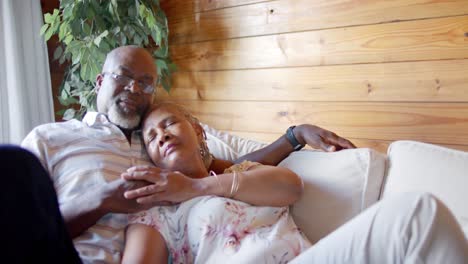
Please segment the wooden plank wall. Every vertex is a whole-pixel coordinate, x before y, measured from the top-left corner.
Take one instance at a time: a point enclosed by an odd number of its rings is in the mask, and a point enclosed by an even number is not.
[[[173,80],[174,86],[169,95],[159,89],[158,98],[175,100],[189,107],[203,121],[218,129],[261,141],[269,142],[277,138],[292,124],[309,123],[318,125],[350,139],[360,147],[371,147],[385,153],[389,143],[395,140],[407,139],[428,142],[468,151],[468,0],[257,0],[162,0],[162,6],[168,17],[170,30],[170,52],[179,69]]]

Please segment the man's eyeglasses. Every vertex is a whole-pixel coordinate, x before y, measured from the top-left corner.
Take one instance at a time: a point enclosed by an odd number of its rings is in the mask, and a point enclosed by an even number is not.
[[[160,77],[159,79],[158,77],[155,84],[152,80],[137,80],[125,75],[118,74],[111,72],[104,72],[103,75],[108,74],[115,80],[117,84],[124,86],[126,86],[133,85],[133,81],[137,83],[139,87],[141,87],[143,92],[147,94],[153,94],[156,86],[158,86],[160,81]]]

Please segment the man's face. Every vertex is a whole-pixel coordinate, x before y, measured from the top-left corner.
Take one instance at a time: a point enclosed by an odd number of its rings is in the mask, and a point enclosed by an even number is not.
[[[145,84],[154,84],[157,77],[155,68],[152,57],[147,53],[139,49],[124,49],[110,58],[106,63],[102,73],[97,76],[97,103],[98,111],[107,115],[111,122],[124,129],[136,129],[139,125],[142,117],[150,104],[152,100],[152,94],[145,93]]]

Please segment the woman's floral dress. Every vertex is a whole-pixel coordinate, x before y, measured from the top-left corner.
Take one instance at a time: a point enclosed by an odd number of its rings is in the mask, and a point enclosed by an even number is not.
[[[286,263],[311,246],[309,242],[295,224],[289,213],[288,207],[267,207],[253,206],[244,202],[216,196],[201,196],[173,206],[158,206],[130,216],[130,223],[141,223],[155,228],[164,238],[174,264],[185,263],[220,263],[224,264],[231,263]],[[242,172],[258,164],[248,161],[233,166],[225,170],[225,174],[234,171]]]

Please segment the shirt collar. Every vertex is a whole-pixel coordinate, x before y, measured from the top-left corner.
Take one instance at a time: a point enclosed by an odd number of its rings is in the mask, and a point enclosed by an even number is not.
[[[116,126],[111,122],[110,122],[106,114],[101,113],[88,111],[85,115],[82,120],[82,122],[86,124],[87,126],[92,127],[105,126],[112,125]],[[137,129],[132,132],[132,136],[133,135],[141,136],[141,129]]]
[[[106,125],[110,123],[111,123],[108,119],[106,115],[102,113],[94,112],[87,112],[82,120],[82,122],[89,126],[90,127],[94,127],[102,125]]]

